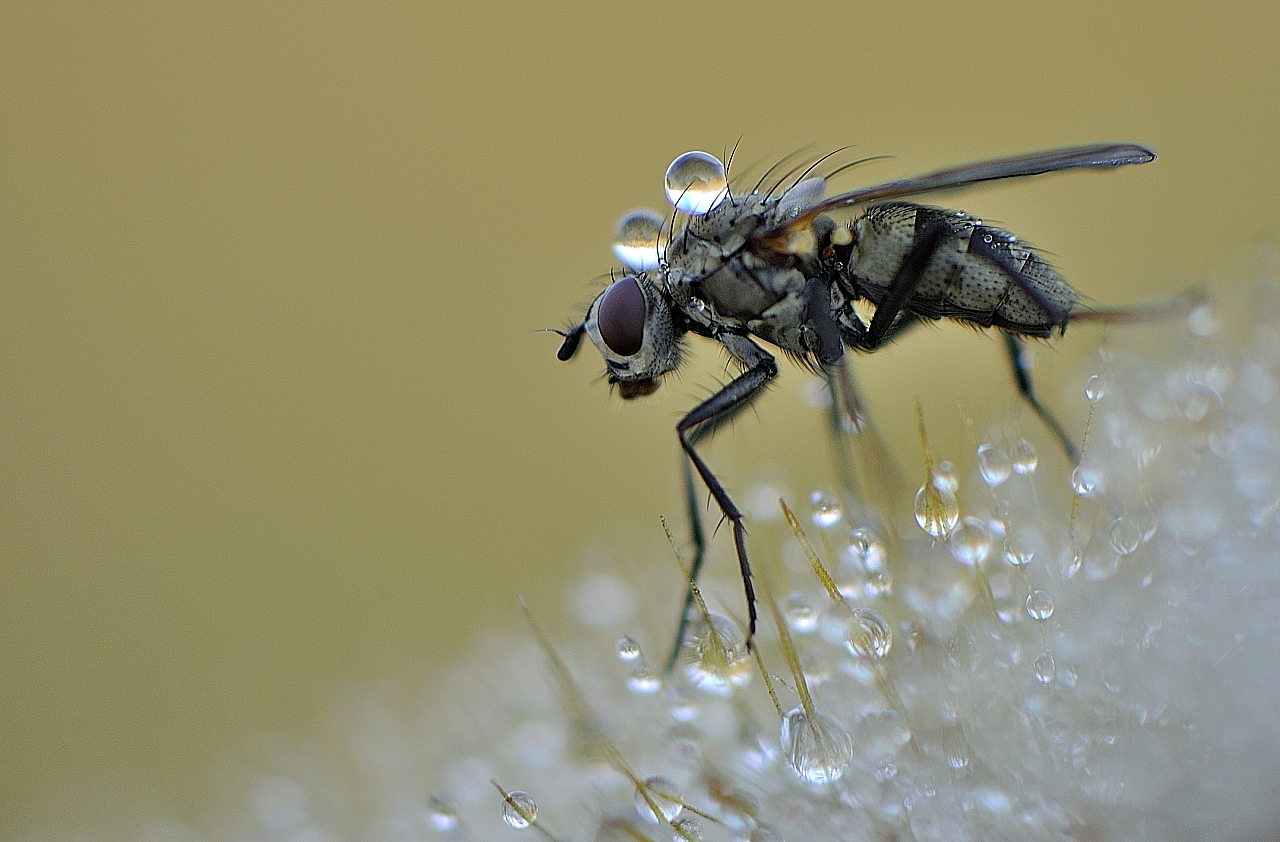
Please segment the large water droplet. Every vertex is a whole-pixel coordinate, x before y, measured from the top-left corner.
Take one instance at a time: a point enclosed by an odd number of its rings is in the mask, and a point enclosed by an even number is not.
[[[1043,590],[1032,590],[1028,595],[1026,601],[1026,610],[1029,616],[1034,620],[1041,622],[1047,621],[1052,615],[1055,607],[1051,596]]]
[[[683,810],[683,801],[681,792],[674,782],[664,776],[654,776],[645,779],[635,792],[634,805],[641,818],[653,824],[672,822]]]
[[[659,246],[664,218],[650,209],[638,209],[629,213],[621,219],[616,230],[613,250],[616,257],[629,268],[639,272],[656,268],[662,260],[662,254]]]
[[[844,636],[844,643],[847,650],[856,657],[882,659],[888,655],[892,647],[892,631],[885,620],[877,613],[868,609],[855,608],[848,624],[847,632]]]
[[[850,765],[853,755],[853,742],[850,734],[832,719],[816,711],[812,721],[800,706],[786,712],[782,720],[780,737],[783,751],[789,765],[800,778],[814,784],[826,784],[838,780]]]
[[[937,488],[931,481],[920,488],[915,499],[915,515],[918,525],[934,538],[945,539],[955,527],[959,519],[959,506],[955,495],[951,491]]]
[[[707,213],[727,197],[727,180],[724,166],[717,158],[705,152],[693,151],[682,154],[676,158],[668,168],[665,179],[666,194],[671,204],[679,210],[691,215],[702,215]]]
[[[1024,438],[1019,438],[1014,445],[1011,460],[1011,467],[1014,472],[1024,475],[1033,473],[1037,467],[1038,459],[1037,453],[1031,443]]]
[[[980,473],[985,483],[992,488],[999,486],[1008,479],[1012,469],[1011,461],[1007,453],[997,445],[991,444],[981,444],[977,450],[977,457]]]
[[[511,828],[521,829],[529,827],[536,818],[538,811],[537,804],[529,793],[518,790],[514,790],[507,793],[502,806],[502,818]]]
[[[700,620],[691,625],[684,639],[682,650],[685,675],[695,687],[712,693],[727,694],[734,688],[746,684],[751,676],[752,663],[744,636],[735,623],[722,615],[711,614],[709,625],[706,620]]]
[[[983,520],[972,516],[966,516],[960,520],[959,526],[953,531],[949,540],[949,548],[953,558],[965,565],[972,567],[981,564],[988,556],[991,544],[991,530]]]
[[[839,523],[843,513],[839,499],[831,493],[822,491],[815,491],[810,494],[810,502],[812,509],[812,519],[815,525],[825,529],[830,528]]]

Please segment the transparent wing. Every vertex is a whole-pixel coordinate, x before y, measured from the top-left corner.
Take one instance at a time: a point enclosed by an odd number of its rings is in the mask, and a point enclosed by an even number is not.
[[[1042,174],[1072,169],[1098,169],[1150,162],[1156,158],[1155,152],[1136,144],[1099,144],[1049,150],[967,164],[840,194],[814,205],[793,220],[756,233],[753,238],[756,243],[785,253],[793,250],[787,246],[798,238],[819,214],[870,202],[918,195],[923,193],[959,188],[987,181]]]

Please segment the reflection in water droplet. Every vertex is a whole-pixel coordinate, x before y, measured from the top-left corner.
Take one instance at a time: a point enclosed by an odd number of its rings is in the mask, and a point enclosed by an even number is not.
[[[613,250],[616,257],[629,268],[638,271],[652,270],[660,264],[662,256],[659,246],[664,218],[654,211],[647,209],[638,209],[629,213],[621,219],[616,230]]]
[[[654,776],[645,779],[635,792],[634,805],[641,818],[653,824],[672,822],[683,810],[682,794],[674,782],[664,776]]]
[[[443,832],[448,831],[456,827],[459,821],[459,807],[455,801],[447,795],[437,794],[431,796],[428,800],[425,816],[428,822],[435,830]]]
[[[888,655],[892,647],[892,631],[884,619],[877,613],[868,609],[856,608],[849,620],[846,633],[843,637],[846,649],[856,657],[882,659]]]
[[[661,687],[661,680],[642,659],[638,659],[634,664],[627,678],[628,687],[634,692],[640,694],[651,694],[657,692]]]
[[[518,829],[527,828],[536,819],[538,810],[537,805],[533,798],[526,792],[518,790],[508,792],[502,807],[502,818],[510,827]]]
[[[700,822],[692,816],[684,816],[672,822],[673,842],[700,842],[703,838],[703,830]]]
[[[812,517],[814,524],[821,528],[830,528],[838,524],[842,516],[842,509],[839,499],[833,494],[822,491],[815,491],[810,494],[810,502],[812,509]]]
[[[958,502],[954,494],[948,490],[939,489],[930,482],[920,488],[915,499],[915,515],[918,525],[934,538],[945,539],[955,527],[959,519],[959,509]]]
[[[1089,377],[1086,383],[1085,390],[1086,398],[1092,403],[1096,403],[1102,399],[1106,393],[1106,383],[1100,375],[1094,374]]]
[[[827,784],[840,779],[852,761],[853,743],[850,734],[826,715],[816,712],[812,721],[800,706],[786,712],[782,720],[780,736],[783,751],[789,765],[800,778],[814,784]]]
[[[744,636],[735,623],[723,616],[712,613],[709,624],[703,618],[690,625],[681,648],[685,675],[694,686],[705,691],[727,695],[733,688],[747,684],[752,674],[752,663]]]
[[[1056,666],[1053,657],[1047,652],[1039,654],[1033,663],[1033,670],[1036,680],[1042,684],[1048,685],[1053,682],[1056,674]]]
[[[1055,606],[1051,597],[1048,593],[1042,590],[1032,590],[1028,595],[1026,601],[1026,611],[1032,619],[1041,622],[1046,621],[1053,615]]]
[[[1038,456],[1033,446],[1024,438],[1019,438],[1014,446],[1011,461],[1012,470],[1019,474],[1026,475],[1034,472],[1038,462]]]
[[[981,564],[988,556],[991,544],[991,530],[982,519],[966,515],[951,535],[949,542],[949,549],[954,559],[969,567]]]
[[[1008,479],[1012,469],[1011,461],[1007,453],[1001,448],[992,444],[981,444],[977,450],[977,457],[980,473],[985,483],[992,488],[999,486]]]
[[[704,215],[727,197],[727,179],[723,164],[715,157],[705,152],[693,151],[678,156],[668,168],[665,179],[666,194],[671,204],[679,210],[691,215]]]
[[[638,660],[642,655],[639,645],[635,640],[628,636],[623,636],[617,643],[617,654],[620,660],[627,662],[632,662]]]
[[[1122,516],[1112,522],[1109,532],[1109,539],[1111,547],[1121,556],[1126,556],[1135,552],[1142,540],[1142,532],[1136,522],[1129,518]]]

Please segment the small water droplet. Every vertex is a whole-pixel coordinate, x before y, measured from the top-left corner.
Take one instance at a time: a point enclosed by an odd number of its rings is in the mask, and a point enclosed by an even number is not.
[[[953,558],[965,565],[971,567],[981,564],[988,556],[991,544],[991,530],[983,520],[972,516],[964,516],[959,525],[952,533],[949,540],[949,548]]]
[[[628,676],[627,681],[628,686],[633,692],[646,695],[656,693],[661,687],[661,681],[659,677],[642,659],[638,659],[634,664]]]
[[[1152,503],[1148,500],[1143,500],[1139,507],[1137,517],[1137,521],[1141,535],[1141,541],[1145,543],[1151,540],[1154,536],[1158,528],[1158,520]]]
[[[641,650],[639,645],[634,639],[629,636],[623,636],[617,643],[617,655],[619,659],[625,662],[632,662],[638,660],[641,656]]]
[[[653,824],[672,822],[683,810],[684,806],[681,792],[675,783],[668,778],[661,776],[654,776],[645,779],[635,792],[634,805],[641,818]]]
[[[944,739],[944,751],[949,768],[958,771],[966,770],[970,764],[970,752],[962,733],[958,728],[949,731]]]
[[[666,194],[671,204],[679,210],[691,215],[704,215],[724,200],[727,195],[727,180],[724,166],[717,158],[705,152],[693,151],[682,154],[676,158],[668,168],[665,179]]]
[[[793,593],[788,596],[786,614],[787,622],[793,633],[800,634],[809,634],[817,628],[819,613],[810,602],[802,595],[798,593]]]
[[[915,515],[918,525],[934,538],[945,539],[955,527],[959,519],[959,509],[958,502],[954,494],[948,490],[939,489],[931,483],[927,483],[919,489],[915,499]]]
[[[877,613],[868,609],[855,608],[847,626],[847,633],[843,635],[845,648],[856,657],[882,659],[888,655],[892,647],[892,631],[885,620]]]
[[[868,574],[867,580],[864,584],[864,591],[869,598],[883,598],[891,596],[893,591],[893,579],[891,574],[887,569]]]
[[[459,824],[459,807],[456,801],[444,794],[436,794],[429,797],[425,814],[428,823],[437,831],[444,832],[451,830]]]
[[[1095,491],[1097,484],[1097,475],[1095,471],[1085,466],[1077,466],[1072,472],[1070,478],[1071,487],[1075,494],[1082,497],[1087,497]]]
[[[637,209],[624,216],[617,226],[613,247],[614,254],[626,266],[636,271],[643,271],[657,268],[663,257],[659,244],[664,218],[650,209]]]
[[[931,481],[939,491],[948,491],[954,493],[958,490],[959,482],[955,467],[950,461],[942,460],[934,469],[931,474]]]
[[[1024,567],[1034,559],[1034,548],[1024,539],[1020,537],[1015,533],[1011,533],[1006,536],[1005,549],[1005,560],[1010,564],[1016,567]]]
[[[1202,304],[1193,308],[1188,315],[1188,328],[1190,333],[1199,338],[1207,338],[1213,335],[1219,329],[1219,322],[1211,306],[1207,304]]]
[[[1013,471],[1021,475],[1031,474],[1035,471],[1038,461],[1037,453],[1029,441],[1020,437],[1014,444],[1011,460],[1011,466]]]
[[[685,675],[694,686],[705,691],[723,695],[748,682],[752,674],[752,662],[744,636],[735,623],[722,615],[711,614],[709,623],[702,618],[690,625],[681,648]]]
[[[995,488],[1007,480],[1012,470],[1011,460],[1006,452],[998,446],[993,444],[981,444],[977,450],[977,457],[980,473],[985,483],[990,487]]]
[[[1062,561],[1061,568],[1064,579],[1069,579],[1075,576],[1080,569],[1083,562],[1084,554],[1076,541],[1072,538],[1068,546],[1061,557]]]
[[[1112,522],[1109,532],[1109,541],[1111,546],[1119,555],[1124,556],[1132,554],[1138,547],[1142,539],[1142,531],[1136,522],[1129,518],[1122,516]]]
[[[789,765],[800,778],[814,784],[828,784],[840,779],[852,761],[853,743],[851,735],[833,720],[816,711],[812,721],[800,706],[786,712],[782,720],[780,736],[783,751]]]
[[[859,564],[863,570],[869,573],[884,571],[886,566],[886,549],[872,530],[865,528],[856,528],[851,531],[848,552],[849,556]]]
[[[1106,393],[1106,383],[1100,375],[1094,374],[1087,379],[1085,387],[1085,395],[1089,402],[1096,403],[1102,399]]]
[[[762,823],[752,830],[748,837],[748,842],[784,842],[784,838],[781,832],[772,826],[767,824]]]
[[[1037,656],[1033,663],[1033,670],[1036,680],[1042,684],[1047,685],[1053,683],[1056,673],[1056,666],[1053,657],[1047,651]]]
[[[502,818],[511,828],[521,829],[529,827],[536,818],[538,811],[537,804],[528,792],[517,790],[509,791],[502,807]]]
[[[1051,596],[1043,590],[1032,590],[1028,595],[1026,601],[1026,611],[1031,618],[1039,622],[1047,621],[1053,615],[1055,607]]]
[[[673,842],[701,842],[703,838],[703,830],[700,822],[692,816],[684,816],[672,822]]]
[[[833,494],[823,491],[815,491],[810,494],[810,502],[812,509],[812,519],[815,525],[825,530],[838,524],[843,514],[839,499]]]

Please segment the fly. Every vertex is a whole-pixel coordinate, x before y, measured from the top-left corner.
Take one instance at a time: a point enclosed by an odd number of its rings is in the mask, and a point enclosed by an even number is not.
[[[731,525],[748,608],[748,645],[757,629],[757,610],[742,513],[698,451],[697,443],[753,403],[779,371],[777,361],[760,343],[770,344],[815,371],[829,372],[847,351],[873,352],[911,325],[943,317],[1001,331],[1019,392],[1075,462],[1076,450],[1060,424],[1036,397],[1021,347],[1023,338],[1062,334],[1071,321],[1102,314],[1078,311],[1079,295],[1049,263],[1010,233],[964,213],[903,201],[907,197],[995,180],[1075,169],[1107,169],[1155,160],[1153,151],[1135,144],[1103,144],[1056,149],[968,164],[824,198],[827,176],[810,176],[811,167],[780,192],[781,182],[762,194],[762,181],[749,191],[733,192],[721,161],[705,152],[688,152],[673,161],[666,174],[666,195],[677,212],[664,244],[662,217],[647,211],[631,213],[621,224],[615,252],[629,270],[596,297],[581,322],[564,331],[558,359],[571,360],[586,334],[604,357],[609,381],[627,401],[655,392],[664,376],[681,365],[683,339],[691,333],[719,342],[742,372],[683,416],[676,426],[679,442],[690,463]],[[704,554],[695,508],[695,577]],[[687,597],[675,648],[678,652],[691,604]],[[874,307],[867,322],[854,309],[858,301]],[[832,218],[837,211],[857,214],[848,224]]]

